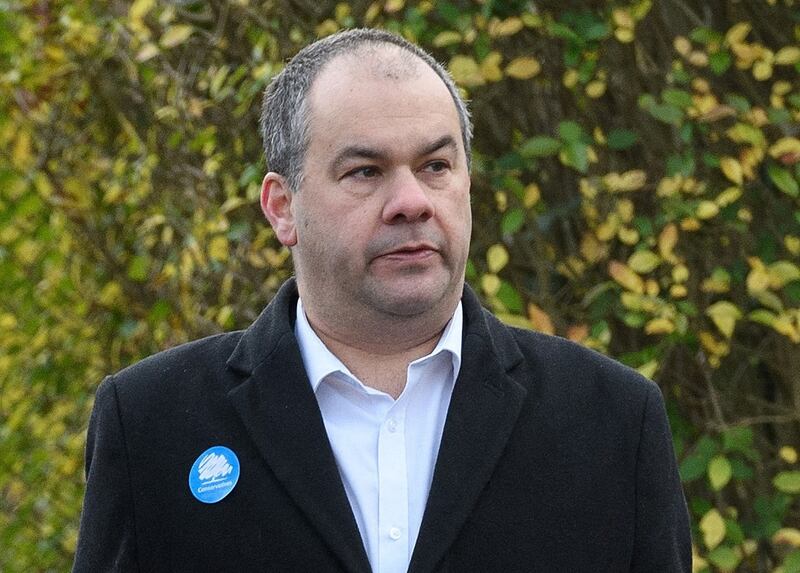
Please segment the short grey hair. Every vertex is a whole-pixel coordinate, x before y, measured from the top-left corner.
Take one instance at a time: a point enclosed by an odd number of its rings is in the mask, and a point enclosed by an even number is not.
[[[342,31],[310,44],[298,52],[280,73],[275,76],[265,91],[260,122],[266,160],[269,170],[284,176],[291,191],[297,191],[302,183],[304,161],[310,137],[310,114],[307,101],[308,94],[314,81],[324,66],[338,56],[355,52],[363,47],[384,44],[391,44],[422,60],[438,75],[448,89],[457,110],[467,162],[471,164],[471,148],[472,128],[468,109],[448,71],[424,50],[395,34],[383,30],[362,28]]]

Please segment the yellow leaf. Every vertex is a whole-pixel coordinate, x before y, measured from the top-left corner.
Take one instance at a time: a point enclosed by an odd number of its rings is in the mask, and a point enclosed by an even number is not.
[[[136,61],[141,63],[150,59],[155,56],[159,53],[159,48],[155,44],[148,42],[138,51],[135,57]]]
[[[785,313],[778,315],[772,325],[772,328],[777,332],[785,336],[795,343],[800,343],[800,331],[793,323],[791,318],[788,314]]]
[[[654,376],[658,369],[659,364],[657,360],[653,359],[635,369],[640,373],[640,374],[649,379],[653,379]]]
[[[616,209],[621,221],[625,223],[630,223],[633,219],[635,212],[635,207],[633,202],[629,199],[622,199],[617,202],[617,209]]]
[[[674,223],[670,223],[664,227],[659,236],[658,243],[659,252],[664,259],[669,261],[673,260],[673,252],[678,240],[678,231],[677,227]]]
[[[606,90],[607,84],[603,81],[599,80],[595,80],[590,82],[586,85],[585,92],[587,96],[593,99],[597,99],[603,96]]]
[[[180,24],[168,27],[162,35],[160,39],[160,45],[164,48],[172,48],[186,41],[192,34],[194,30],[191,25],[186,25]]]
[[[793,528],[781,528],[772,536],[772,543],[779,545],[788,545],[794,547],[800,547],[800,530]]]
[[[694,50],[688,55],[687,61],[694,66],[699,67],[704,67],[708,65],[709,59],[708,55],[704,52],[698,50]]]
[[[488,248],[486,257],[489,270],[493,273],[496,273],[506,266],[509,260],[509,256],[508,252],[504,246],[500,244],[495,244]]]
[[[6,332],[12,330],[17,327],[18,322],[16,318],[13,314],[9,313],[5,313],[0,316],[0,329]]]
[[[518,79],[528,79],[537,75],[541,70],[541,65],[534,57],[520,57],[511,61],[508,65],[505,70],[506,75]]]
[[[731,181],[737,185],[741,185],[743,181],[743,176],[742,167],[738,160],[727,156],[720,159],[720,167],[724,175]]]
[[[700,202],[696,210],[695,214],[698,219],[705,220],[710,219],[716,216],[719,212],[719,207],[714,201],[705,200]]]
[[[800,279],[800,268],[796,265],[788,261],[777,261],[767,267],[767,273],[769,277],[769,287],[776,290],[781,288],[788,283]]]
[[[489,35],[493,37],[499,37],[510,36],[520,31],[524,25],[522,21],[519,17],[511,17],[501,21],[494,20],[489,26]]]
[[[736,321],[742,317],[741,311],[733,304],[727,301],[720,301],[715,303],[707,308],[705,314],[710,317],[722,334],[727,338],[731,338],[735,327]]]
[[[775,142],[769,149],[770,156],[777,159],[785,155],[800,155],[800,140],[793,137],[784,137]]]
[[[800,256],[800,237],[795,236],[791,235],[786,235],[784,238],[784,245],[791,254],[796,256]]]
[[[637,273],[642,274],[646,274],[652,272],[661,262],[661,258],[653,252],[649,250],[640,250],[633,253],[628,260],[627,263],[630,268]]]
[[[682,283],[686,281],[690,277],[690,272],[687,266],[683,264],[677,264],[672,270],[671,275],[674,282],[678,283]]]
[[[228,258],[229,250],[228,239],[224,236],[220,235],[213,238],[210,242],[208,250],[208,253],[211,258],[218,261],[226,261]]]
[[[111,307],[119,303],[123,297],[123,292],[120,284],[114,281],[111,281],[104,286],[100,293],[98,300],[100,304],[107,307]]]
[[[791,464],[795,464],[798,460],[798,454],[797,450],[793,447],[789,446],[782,446],[779,451],[779,455],[784,462]]]
[[[692,547],[692,573],[700,573],[705,570],[708,566],[708,562],[702,557],[698,553],[696,545],[693,542]]]
[[[724,520],[718,510],[714,508],[707,512],[700,521],[700,528],[703,535],[704,543],[708,549],[713,549],[719,545],[725,537],[726,532],[726,528]]]
[[[131,5],[128,12],[128,16],[131,21],[138,21],[145,17],[150,10],[155,6],[155,0],[135,0]]]
[[[589,333],[589,329],[588,325],[584,324],[578,324],[570,326],[567,330],[567,338],[575,342],[581,343],[588,337]]]
[[[26,131],[21,131],[17,136],[15,143],[12,150],[12,159],[13,165],[21,171],[26,171],[32,162],[33,158],[32,143],[30,134]]]
[[[460,43],[462,38],[460,33],[453,31],[443,31],[436,36],[433,41],[433,45],[436,47],[443,47],[454,44]]]
[[[555,329],[551,319],[548,314],[539,307],[533,303],[529,303],[527,309],[529,318],[535,330],[549,334],[555,334]]]
[[[744,40],[751,30],[751,24],[747,22],[740,22],[731,27],[726,34],[725,39],[727,44],[732,45],[740,44]]]
[[[772,76],[773,72],[773,68],[771,63],[763,60],[759,60],[754,63],[752,70],[754,78],[759,81],[763,81],[768,79]]]
[[[399,11],[403,8],[405,4],[405,0],[387,0],[384,6],[384,11],[387,13],[395,13]]]
[[[616,282],[628,290],[638,294],[643,294],[645,289],[643,281],[640,276],[626,265],[618,261],[610,261],[608,269],[610,275]]]
[[[748,261],[751,267],[751,270],[748,274],[746,281],[746,285],[749,293],[753,294],[760,291],[765,291],[769,286],[770,280],[769,275],[765,266],[761,260],[755,257],[749,257]]]
[[[621,174],[612,172],[603,177],[603,183],[610,192],[627,192],[639,190],[646,184],[646,173],[642,170],[631,170]]]
[[[691,52],[692,48],[692,44],[686,37],[682,36],[677,36],[673,41],[673,47],[678,54],[685,57]]]
[[[676,284],[671,286],[669,292],[671,297],[677,299],[686,297],[688,293],[687,289],[684,285],[680,284]]]
[[[800,62],[800,48],[793,46],[786,46],[778,51],[775,57],[774,62],[779,65],[793,65]]]
[[[639,233],[636,229],[629,227],[623,227],[619,229],[617,234],[619,238],[624,244],[629,245],[633,245],[639,242],[640,237]]]
[[[496,82],[502,80],[502,72],[499,65],[502,60],[502,56],[498,51],[493,51],[486,56],[480,65],[480,71],[483,78],[487,81],[492,82]]]
[[[564,73],[562,80],[563,85],[568,89],[572,89],[577,83],[579,79],[579,75],[577,71],[573,68],[568,68]]]
[[[675,330],[675,326],[673,322],[666,318],[655,318],[647,322],[645,326],[645,334],[669,334]]]
[[[739,187],[729,187],[719,194],[714,200],[717,205],[722,208],[734,202],[740,198],[742,194],[742,189]]]
[[[530,183],[532,184],[527,185],[524,191],[523,200],[523,204],[526,208],[530,208],[537,204],[540,200],[541,194],[539,186],[535,183]]]
[[[486,82],[481,74],[479,66],[475,60],[468,56],[460,55],[456,55],[449,61],[449,71],[455,81],[460,84],[469,87],[481,85]]]
[[[626,28],[620,27],[615,29],[614,34],[615,38],[621,43],[631,43],[635,38],[634,31],[630,28]]]
[[[485,294],[492,296],[496,295],[499,290],[501,285],[501,281],[497,275],[491,274],[486,274],[481,277],[481,286]]]

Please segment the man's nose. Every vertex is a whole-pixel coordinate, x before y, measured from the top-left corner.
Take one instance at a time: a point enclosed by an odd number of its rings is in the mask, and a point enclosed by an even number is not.
[[[424,221],[430,219],[435,213],[435,207],[429,196],[429,191],[423,183],[419,181],[413,172],[409,170],[405,170],[396,174],[387,190],[388,196],[383,211],[383,221],[389,224],[417,221]]]

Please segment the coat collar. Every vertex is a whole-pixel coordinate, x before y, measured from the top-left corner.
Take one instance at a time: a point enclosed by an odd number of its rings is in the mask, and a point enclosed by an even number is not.
[[[275,474],[348,571],[368,573],[370,566],[337,467],[316,400],[304,370],[294,331],[297,290],[294,280],[288,280],[258,318],[244,333],[226,365],[244,379],[227,394],[258,449]],[[489,479],[510,435],[526,394],[524,387],[510,376],[524,360],[510,331],[482,307],[471,289],[465,285],[462,301],[464,312],[464,329],[461,370],[455,385],[447,416],[428,501],[409,569],[413,573],[432,571],[446,553]]]

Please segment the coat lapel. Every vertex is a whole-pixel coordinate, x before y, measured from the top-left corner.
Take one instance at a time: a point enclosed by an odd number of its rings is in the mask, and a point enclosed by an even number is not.
[[[465,313],[465,322],[461,370],[452,395],[424,517],[409,568],[410,573],[432,572],[454,540],[487,483],[510,436],[527,391],[508,374],[523,360],[516,343],[506,329],[484,311],[472,292],[466,287],[462,301]]]
[[[293,331],[293,321],[297,296],[294,281],[289,281],[256,321],[245,333],[228,361],[228,366],[247,378],[229,392],[228,396],[261,454],[282,484],[348,571],[368,573],[371,569],[339,474],[315,397],[307,379]]]

